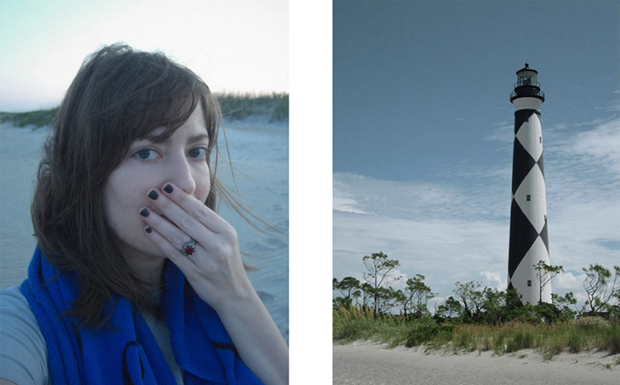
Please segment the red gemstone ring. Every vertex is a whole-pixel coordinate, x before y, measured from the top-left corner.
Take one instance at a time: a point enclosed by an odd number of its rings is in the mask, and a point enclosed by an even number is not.
[[[191,256],[196,250],[196,241],[192,239],[193,240],[188,241],[183,244],[181,248],[181,252],[186,256]]]

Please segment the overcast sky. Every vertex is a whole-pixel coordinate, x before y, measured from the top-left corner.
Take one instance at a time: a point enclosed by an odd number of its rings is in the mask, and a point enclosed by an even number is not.
[[[514,119],[514,108],[509,99],[518,71],[527,61],[536,71],[547,101],[541,107],[542,117],[551,265],[562,265],[567,273],[553,281],[554,292],[583,294],[581,268],[597,262],[609,268],[620,263],[620,2],[592,1],[505,2],[345,1],[334,1],[333,71],[334,277],[362,276],[362,256],[381,251],[400,261],[401,288],[406,278],[421,274],[440,299],[453,294],[454,282],[480,281],[483,285],[506,290]]]
[[[213,91],[246,92],[288,92],[288,0],[262,0],[258,2],[250,0],[177,0],[173,1],[153,0],[59,0],[55,1],[27,0],[0,0],[0,111],[23,111],[57,106],[86,56],[102,45],[122,41],[138,49],[150,51],[159,49],[189,67],[205,80]]]

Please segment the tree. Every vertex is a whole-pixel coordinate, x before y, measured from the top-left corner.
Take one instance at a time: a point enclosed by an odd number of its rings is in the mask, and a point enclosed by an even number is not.
[[[450,296],[445,300],[443,304],[439,306],[437,312],[440,317],[444,318],[448,317],[449,318],[453,318],[460,315],[462,310],[461,302],[452,296]]]
[[[389,259],[387,255],[382,252],[377,253],[372,253],[372,256],[363,256],[363,262],[367,270],[363,275],[365,281],[371,285],[373,297],[374,297],[373,310],[374,318],[381,312],[387,311],[385,308],[389,302],[389,296],[385,293],[389,292],[388,287],[394,282],[400,279],[402,276],[393,276],[393,273],[400,264],[398,260]]]
[[[360,286],[360,289],[355,291],[351,294],[353,300],[354,298],[355,300],[354,302],[357,307],[359,304],[359,300],[362,295],[362,290]]]
[[[491,324],[495,324],[506,321],[507,310],[506,303],[507,299],[506,292],[491,288],[485,287],[483,291],[483,301],[482,308],[484,311],[481,318],[484,323]]]
[[[333,289],[338,291],[342,294],[343,302],[344,306],[351,306],[353,303],[353,298],[359,297],[361,289],[360,288],[360,282],[358,279],[349,276],[344,278],[340,282],[335,277],[333,283]]]
[[[464,321],[468,321],[474,318],[480,311],[484,302],[483,293],[479,290],[481,283],[472,281],[463,284],[457,281],[455,290],[453,291],[456,295],[456,298],[462,303],[462,315]]]
[[[377,289],[375,293],[377,313],[375,315],[388,313],[395,305],[398,300],[398,296],[397,292],[391,287],[382,287]]]
[[[407,302],[410,308],[420,317],[424,314],[428,314],[427,304],[428,300],[434,297],[430,287],[427,286],[424,282],[425,276],[417,273],[414,278],[410,278],[406,281],[405,296],[408,300]],[[406,310],[405,315],[406,317]]]
[[[333,307],[334,311],[335,310],[340,307],[340,298],[338,297],[332,299]],[[338,281],[337,278],[333,278],[332,283],[332,289],[333,291],[337,290]]]
[[[617,297],[620,290],[620,266],[614,266],[615,272],[613,281],[611,280],[612,274],[610,270],[598,264],[590,264],[589,268],[582,269],[586,275],[584,282],[584,286],[587,298],[584,304],[584,311],[589,308],[589,313],[595,314],[605,310],[609,311],[613,310],[609,303],[612,298]]]
[[[525,314],[524,305],[522,300],[522,296],[515,288],[506,290],[505,307],[503,317],[504,321],[511,321],[517,319],[522,319]]]
[[[556,266],[548,265],[545,261],[541,260],[536,264],[533,265],[536,272],[536,277],[539,284],[539,299],[538,303],[541,304],[542,302],[542,294],[544,289],[547,284],[550,284],[551,280],[564,271],[562,266]]]
[[[402,314],[404,313],[405,318],[407,315],[407,311],[409,300],[405,295],[401,289],[394,291],[394,299],[395,301],[403,306],[403,309],[401,313]]]
[[[569,320],[574,319],[577,310],[572,310],[569,305],[576,305],[577,301],[572,292],[568,292],[565,296],[562,297],[556,294],[552,294],[552,300],[554,305],[561,311],[560,320]]]
[[[360,287],[362,298],[362,308],[368,308],[368,303],[369,299],[373,297],[373,289],[371,285],[367,282],[363,282]]]

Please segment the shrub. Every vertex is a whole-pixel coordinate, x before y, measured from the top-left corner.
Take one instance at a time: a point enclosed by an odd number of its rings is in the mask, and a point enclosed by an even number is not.
[[[277,101],[271,115],[270,122],[281,121],[289,118],[289,94],[280,94],[282,95],[273,94]]]
[[[432,340],[438,336],[440,331],[443,328],[433,323],[425,323],[423,324],[419,324],[414,326],[413,330],[410,331],[405,342],[405,346],[410,347],[418,346],[422,344],[426,343]]]
[[[570,352],[573,353],[577,353],[583,350],[584,348],[584,341],[582,333],[581,332],[580,334],[578,330],[571,330],[569,334],[568,341],[568,347]]]
[[[514,352],[519,350],[526,349],[530,348],[534,346],[534,339],[533,335],[530,331],[526,330],[516,330],[514,334],[513,338],[509,341],[506,348],[506,352]]]
[[[610,326],[610,329],[608,333],[607,346],[606,348],[613,354],[617,354],[620,353],[620,323],[617,322]]]
[[[59,108],[55,108],[46,110],[38,110],[29,112],[17,113],[0,113],[0,122],[12,122],[16,126],[21,128],[31,124],[34,129],[46,126],[51,126]]]
[[[257,116],[261,115],[269,117],[269,122],[281,121],[288,118],[288,103],[289,95],[286,93],[275,93],[258,95],[253,94],[225,93],[220,93],[216,94],[224,118],[231,120],[242,120],[250,116]]]
[[[592,316],[585,316],[577,319],[576,324],[579,328],[586,330],[598,328],[605,327],[609,325],[608,321],[600,317]]]
[[[504,341],[506,336],[506,332],[502,331],[500,331],[495,341],[494,346],[494,352],[497,354],[504,354],[506,350],[505,344]]]

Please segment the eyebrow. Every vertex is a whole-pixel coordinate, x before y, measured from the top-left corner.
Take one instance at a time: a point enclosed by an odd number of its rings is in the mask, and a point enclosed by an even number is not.
[[[144,139],[154,143],[165,143],[169,142],[171,136],[167,137],[167,138],[162,140],[163,135],[159,134],[161,135],[149,135],[146,137]],[[190,137],[188,140],[188,143],[191,144],[204,140],[209,141],[209,137],[207,133],[202,133]]]
[[[193,136],[189,138],[188,143],[195,143],[200,141],[203,140],[209,141],[209,137],[206,133],[204,134],[200,134]]]

